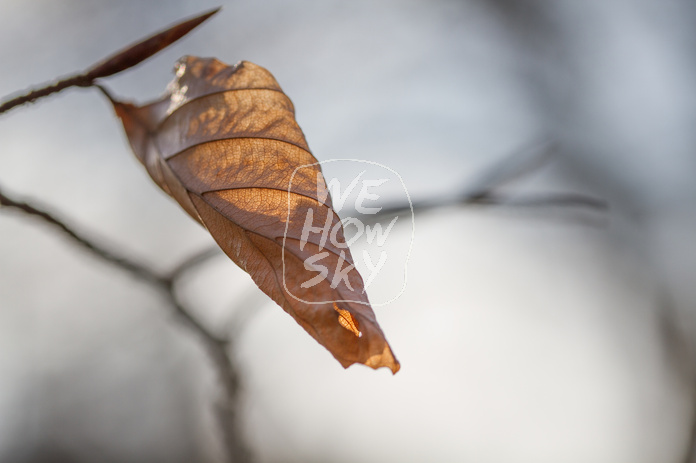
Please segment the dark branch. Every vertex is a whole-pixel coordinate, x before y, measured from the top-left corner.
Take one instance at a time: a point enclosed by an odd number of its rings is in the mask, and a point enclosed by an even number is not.
[[[239,391],[239,380],[237,372],[230,360],[227,353],[228,340],[219,338],[213,334],[194,317],[191,310],[185,306],[178,296],[176,290],[177,279],[185,272],[214,255],[211,249],[184,260],[166,275],[162,275],[153,269],[117,253],[77,232],[63,220],[56,215],[28,202],[10,197],[0,189],[0,207],[13,209],[38,219],[62,231],[71,241],[105,262],[128,273],[146,283],[160,292],[171,307],[178,320],[194,332],[201,340],[219,376],[223,389],[225,401],[218,409],[218,417],[223,433],[222,437],[231,461],[250,461],[250,455],[243,442],[238,428],[235,401]]]
[[[167,277],[170,281],[174,282],[183,276],[183,274],[200,265],[212,258],[221,255],[220,247],[211,247],[209,248],[194,254],[184,260],[170,271]]]
[[[71,87],[87,87],[92,85],[92,79],[82,74],[68,77],[57,82],[35,90],[32,90],[23,95],[12,98],[0,104],[0,114],[7,112],[15,107],[29,103],[41,98],[54,94]]]
[[[472,202],[479,197],[488,195],[492,191],[500,188],[539,169],[552,159],[555,153],[556,145],[549,141],[545,141],[520,150],[486,170],[469,186],[468,190],[461,195],[462,198],[466,198]]]
[[[587,195],[572,193],[549,193],[545,194],[541,194],[521,196],[485,194],[474,198],[463,198],[457,202],[463,204],[476,205],[474,204],[525,207],[552,207],[556,206],[565,207],[583,207],[596,210],[606,210],[609,206],[604,200]]]
[[[473,182],[474,187],[467,188],[458,196],[416,201],[411,204],[405,203],[386,205],[376,214],[367,215],[359,214],[354,211],[345,215],[354,217],[359,216],[363,223],[373,223],[383,221],[404,213],[409,213],[412,207],[413,212],[423,212],[447,206],[496,206],[519,207],[575,207],[603,211],[609,208],[605,200],[587,195],[576,193],[556,193],[528,194],[524,196],[518,196],[510,193],[504,194],[495,192],[504,186],[516,180],[537,170],[551,160],[556,148],[552,143],[537,145],[534,149],[526,149],[485,171],[478,180]]]
[[[686,446],[681,463],[696,463],[696,369],[694,345],[692,341],[693,334],[681,318],[678,311],[674,300],[664,286],[659,286],[657,296],[657,316],[658,334],[664,350],[665,360],[675,375],[675,378],[690,396],[691,406],[688,432]]]
[[[117,254],[96,243],[75,231],[62,220],[55,215],[43,209],[21,200],[11,198],[0,189],[0,206],[16,209],[35,218],[39,219],[59,229],[77,244],[99,258],[125,271],[138,278],[157,285],[167,285],[166,280],[148,267],[125,256]]]
[[[579,207],[594,210],[605,210],[609,207],[605,201],[594,197],[581,194],[567,193],[553,193],[521,196],[493,194],[491,191],[484,193],[478,193],[474,196],[459,197],[417,201],[412,202],[412,208],[414,212],[423,212],[447,206],[474,206],[478,205],[483,206],[535,207]],[[361,220],[366,223],[381,221],[405,213],[410,212],[411,208],[408,204],[402,203],[394,205],[385,206],[375,215],[360,215]]]
[[[57,216],[27,202],[11,198],[0,189],[0,206],[12,208],[39,219],[59,229],[78,245],[100,259],[128,273],[137,278],[145,281],[163,292],[167,300],[172,306],[175,312],[183,321],[203,338],[217,345],[227,345],[227,340],[221,340],[214,336],[194,318],[189,310],[184,307],[176,295],[174,284],[177,277],[192,267],[201,263],[212,255],[211,249],[186,259],[167,275],[161,275],[154,270],[123,255],[118,254],[76,232],[61,219],[57,218]]]

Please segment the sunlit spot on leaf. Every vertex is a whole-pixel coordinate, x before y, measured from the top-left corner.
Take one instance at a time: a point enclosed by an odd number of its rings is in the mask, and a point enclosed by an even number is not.
[[[338,312],[338,321],[341,326],[346,329],[350,331],[358,337],[363,336],[358,327],[358,323],[357,321],[348,310],[342,309],[338,307],[336,303],[333,303],[333,306],[336,312]]]

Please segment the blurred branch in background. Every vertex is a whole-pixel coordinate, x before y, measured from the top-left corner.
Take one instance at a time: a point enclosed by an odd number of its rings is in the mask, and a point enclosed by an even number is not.
[[[554,158],[556,147],[553,142],[544,142],[521,150],[486,170],[468,187],[462,189],[462,193],[451,197],[414,201],[410,204],[394,204],[383,207],[377,214],[369,215],[361,215],[361,220],[368,223],[382,221],[408,211],[412,208],[414,213],[427,211],[437,208],[454,205],[467,206],[480,205],[491,206],[534,207],[550,207],[554,206],[586,208],[591,210],[604,211],[608,209],[608,204],[602,199],[579,193],[551,193],[519,195],[512,193],[503,193],[499,191],[507,185],[526,176],[533,174]]]
[[[75,243],[103,261],[131,275],[161,293],[172,309],[178,320],[194,332],[203,343],[213,363],[224,391],[224,403],[218,407],[218,417],[228,455],[229,461],[240,462],[251,460],[249,454],[241,438],[237,421],[237,404],[239,397],[239,379],[237,370],[227,353],[229,339],[218,337],[196,320],[190,309],[183,304],[177,293],[177,284],[185,273],[213,255],[210,249],[185,260],[166,273],[160,273],[151,267],[113,251],[116,246],[105,246],[101,241],[87,238],[55,214],[28,202],[10,197],[0,189],[0,206],[17,210],[42,221],[61,231]]]
[[[693,334],[686,326],[675,306],[675,302],[669,291],[665,290],[663,282],[663,288],[659,293],[656,301],[659,333],[664,349],[666,362],[680,384],[691,397],[691,411],[687,430],[688,430],[686,446],[681,463],[696,463],[696,367]]]

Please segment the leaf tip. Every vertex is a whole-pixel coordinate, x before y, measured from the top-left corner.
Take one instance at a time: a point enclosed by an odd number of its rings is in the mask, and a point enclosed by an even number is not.
[[[203,21],[213,15],[222,10],[222,5],[221,5],[212,9],[208,12],[206,13],[202,13],[201,16],[203,19]]]
[[[219,11],[222,7],[221,6],[207,12],[187,20],[182,21],[168,28],[129,46],[97,64],[83,74],[88,80],[107,77],[132,67],[145,60],[180,39]]]
[[[217,13],[222,9],[222,5],[212,9],[207,12],[203,13],[180,24],[181,26],[185,25],[190,28],[189,31],[193,29]]]
[[[386,342],[384,348],[381,353],[370,356],[364,363],[367,366],[376,370],[377,369],[383,367],[389,368],[394,376],[400,369],[400,365],[399,361],[395,358],[389,346]]]

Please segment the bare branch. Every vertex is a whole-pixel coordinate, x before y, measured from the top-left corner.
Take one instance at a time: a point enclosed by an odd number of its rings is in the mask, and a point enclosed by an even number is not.
[[[251,457],[242,439],[238,427],[236,411],[236,402],[239,391],[239,380],[237,372],[227,354],[229,339],[221,339],[214,335],[193,316],[191,310],[185,306],[178,296],[176,290],[176,281],[182,273],[206,260],[214,254],[210,250],[197,254],[185,260],[166,275],[161,275],[152,268],[112,251],[79,233],[56,215],[26,201],[12,198],[0,189],[0,207],[14,209],[47,223],[63,232],[71,241],[105,262],[138,278],[160,292],[171,307],[178,320],[194,332],[201,339],[219,377],[223,389],[224,403],[218,407],[217,414],[223,434],[223,439],[230,461],[239,462],[251,461]]]
[[[4,113],[14,108],[61,91],[71,87],[86,87],[91,85],[92,81],[88,79],[85,75],[78,74],[63,79],[38,89],[29,91],[27,94],[12,98],[0,104],[0,114]]]
[[[235,301],[233,310],[231,310],[232,316],[226,323],[226,332],[230,333],[230,342],[235,343],[250,321],[258,314],[260,310],[266,303],[270,302],[260,290],[255,286],[247,289],[242,296]]]
[[[136,277],[157,285],[168,285],[166,279],[159,275],[148,267],[125,256],[117,254],[96,243],[75,231],[62,220],[52,213],[22,200],[14,199],[10,197],[0,189],[0,206],[5,207],[12,208],[39,219],[59,229],[69,237],[72,241],[101,259],[127,272]]]
[[[459,201],[460,204],[472,204],[509,206],[536,207],[551,207],[555,206],[568,207],[583,207],[596,210],[606,210],[609,206],[604,200],[582,194],[570,193],[555,193],[528,195],[516,197],[512,195],[495,195],[488,193],[475,198],[465,198]]]
[[[549,193],[520,196],[496,193],[496,190],[509,183],[531,173],[546,164],[552,157],[556,148],[549,141],[532,149],[524,150],[487,170],[475,181],[471,183],[476,186],[464,189],[462,194],[457,196],[417,201],[413,201],[411,205],[404,203],[386,205],[376,214],[359,214],[355,212],[346,215],[359,216],[364,223],[372,223],[387,220],[400,214],[410,212],[411,208],[416,212],[423,212],[447,206],[459,205],[464,206],[474,206],[543,207],[576,207],[602,211],[608,209],[608,204],[602,199],[578,193]]]
[[[169,272],[167,278],[173,282],[179,279],[185,273],[215,257],[221,255],[221,251],[219,247],[211,247],[196,253],[185,259]]]
[[[467,191],[462,194],[462,198],[468,198],[472,200],[488,194],[492,191],[523,177],[530,174],[534,171],[539,169],[552,159],[557,147],[552,141],[545,141],[523,149],[517,152],[496,164],[482,173],[477,180],[470,185]]]
[[[10,198],[0,189],[0,206],[17,209],[24,213],[37,218],[59,229],[75,243],[87,250],[100,259],[145,281],[164,293],[166,299],[172,306],[178,316],[204,339],[216,345],[226,345],[228,340],[221,340],[214,336],[194,318],[189,310],[185,308],[177,296],[174,287],[175,277],[188,268],[201,262],[208,257],[209,250],[186,260],[166,276],[161,275],[154,270],[125,256],[116,253],[76,232],[61,219],[57,219],[57,216],[27,202]]]
[[[681,463],[696,463],[696,369],[694,345],[692,340],[693,334],[681,318],[673,299],[663,283],[658,289],[657,296],[657,320],[658,334],[664,350],[665,360],[674,374],[675,378],[690,396],[691,405],[688,433],[684,452]]]

